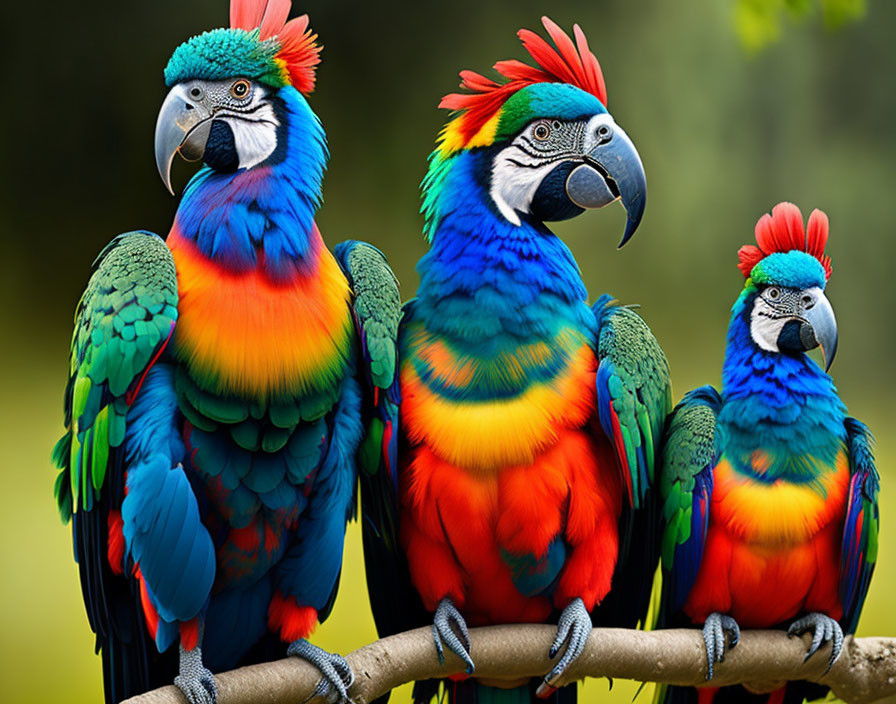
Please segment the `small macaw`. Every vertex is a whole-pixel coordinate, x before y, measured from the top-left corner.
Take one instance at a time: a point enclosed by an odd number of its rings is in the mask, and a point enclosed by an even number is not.
[[[451,701],[528,701],[533,694],[550,697],[559,678],[581,652],[594,622],[634,626],[644,615],[659,554],[648,504],[664,419],[672,406],[666,357],[638,314],[602,295],[592,307],[572,252],[546,225],[621,200],[628,214],[623,244],[633,235],[642,217],[646,195],[645,171],[630,139],[609,114],[602,72],[578,25],[574,41],[546,17],[542,21],[555,46],[533,32],[521,29],[519,36],[537,66],[506,60],[494,66],[505,82],[496,82],[468,70],[460,74],[468,93],[446,95],[440,106],[454,111],[431,156],[422,188],[425,233],[431,247],[417,266],[421,281],[416,298],[406,304],[399,335],[400,371],[393,399],[400,403],[398,416],[385,426],[381,469],[361,477],[369,592],[381,636],[431,622],[436,652],[453,651],[475,671],[466,625],[560,622],[550,657],[567,648],[543,683],[519,681],[512,690],[493,688],[473,680],[456,682],[447,689]],[[424,702],[435,692],[431,683],[418,683],[415,698]],[[575,686],[561,690],[565,702],[576,697]]]
[[[871,434],[862,423],[849,416],[827,371],[834,358],[838,339],[834,312],[824,292],[832,261],[824,254],[829,228],[827,215],[814,209],[804,230],[802,212],[792,203],[781,203],[758,221],[755,230],[756,244],[740,248],[738,265],[747,281],[733,308],[728,333],[721,394],[708,385],[688,393],[670,416],[665,438],[660,489],[665,526],[662,544],[663,585],[660,626],[703,625],[709,682],[715,666],[738,641],[740,628],[786,628],[789,634],[814,634],[806,659],[830,641],[829,666],[839,657],[844,634],[855,632],[877,557],[879,480],[871,450]],[[698,689],[669,687],[661,695],[662,701],[726,702],[750,697],[742,687],[713,688],[709,685]],[[823,697],[824,687],[795,682],[757,699],[774,703]],[[827,367],[823,371],[806,353],[821,346]]]
[[[358,454],[366,420],[378,414],[379,391],[393,384],[400,300],[395,279],[378,249],[350,241],[329,252],[314,222],[328,153],[323,128],[304,97],[313,90],[320,50],[304,16],[288,21],[290,0],[232,0],[230,28],[206,32],[177,47],[164,72],[170,91],[159,113],[155,138],[157,165],[168,190],[173,155],[206,163],[188,184],[166,241],[146,231],[119,235],[102,251],[76,312],[65,411],[66,432],[52,454],[60,470],[55,492],[63,519],[70,520],[86,609],[102,655],[106,702],[116,702],[173,680],[192,704],[216,701],[213,673],[291,653],[314,663],[324,675],[321,688],[344,697],[353,677],[344,659],[313,646],[306,639],[331,610],[339,580],[346,522],[353,512]]]

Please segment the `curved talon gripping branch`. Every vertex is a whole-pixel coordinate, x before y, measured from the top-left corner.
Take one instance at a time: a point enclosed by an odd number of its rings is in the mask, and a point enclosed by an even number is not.
[[[791,638],[783,631],[759,631],[743,630],[739,645],[716,670],[712,686],[773,680],[804,679],[825,684],[839,698],[852,704],[867,704],[896,694],[896,638],[845,638],[840,656],[829,672],[825,659],[804,660],[809,638]],[[605,677],[691,686],[706,684],[706,655],[701,631],[693,629],[675,629],[655,631],[594,628],[580,656],[567,668],[563,683],[586,677]],[[441,664],[433,647],[431,627],[427,626],[385,638],[346,655],[345,659],[358,677],[348,691],[353,702],[370,702],[389,691],[411,681],[464,673],[465,661],[449,652]],[[495,679],[517,679],[521,677],[542,677],[551,666],[544,656],[557,635],[555,626],[530,624],[469,629],[472,650],[477,653],[477,675]],[[320,682],[320,671],[310,664],[291,658],[244,668],[216,676],[220,704],[278,704],[315,703],[324,699],[311,700]],[[130,699],[127,704],[184,704],[178,688],[170,686]]]

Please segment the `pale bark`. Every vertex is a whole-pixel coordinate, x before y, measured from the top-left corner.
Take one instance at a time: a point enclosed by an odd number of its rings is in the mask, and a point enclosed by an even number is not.
[[[716,669],[713,685],[746,683],[754,690],[768,690],[786,680],[803,679],[828,685],[841,700],[863,704],[896,694],[896,638],[846,638],[841,656],[829,673],[825,674],[830,649],[826,646],[804,663],[809,637],[791,638],[779,631],[743,631],[740,643]],[[639,631],[622,629],[594,629],[583,653],[567,672],[566,681],[588,677],[605,677],[685,685],[705,684],[706,661],[701,632],[694,630]],[[462,662],[448,652],[445,666],[439,665],[429,628],[422,628],[383,639],[346,655],[356,677],[350,692],[353,702],[363,704],[404,683],[462,672]],[[514,625],[472,629],[470,633],[477,676],[508,680],[544,675],[551,667],[547,655],[556,628],[548,625]],[[320,678],[316,668],[293,657],[282,660],[243,668],[215,676],[219,692],[218,704],[296,704],[309,700]],[[176,687],[168,686],[128,700],[129,704],[181,704],[185,701]]]

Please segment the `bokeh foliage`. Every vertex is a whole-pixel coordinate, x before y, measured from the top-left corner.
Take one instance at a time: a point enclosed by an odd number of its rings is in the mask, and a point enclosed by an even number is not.
[[[459,68],[486,69],[497,59],[523,56],[513,32],[520,26],[535,28],[544,11],[565,27],[581,23],[606,72],[610,109],[638,145],[648,176],[650,195],[643,227],[622,252],[615,251],[625,215],[616,207],[556,226],[577,257],[593,298],[607,290],[626,302],[637,302],[670,357],[676,396],[702,383],[718,383],[728,312],[742,284],[734,253],[750,239],[756,218],[782,198],[826,210],[831,217],[834,272],[828,291],[838,317],[842,344],[832,371],[850,410],[876,431],[883,484],[882,553],[859,634],[896,635],[896,616],[888,597],[896,585],[896,501],[891,500],[896,446],[893,436],[894,263],[896,98],[890,77],[896,73],[896,4],[887,0],[664,0],[502,0],[426,0],[416,3],[295,0],[298,10],[307,11],[326,48],[312,102],[329,134],[332,156],[319,223],[329,244],[353,236],[371,241],[387,252],[409,299],[417,285],[413,265],[424,251],[417,188],[443,114],[435,108],[440,96],[455,88]],[[226,22],[226,0],[158,0],[152,3],[85,0],[80,3],[15,3],[4,9],[6,33],[0,47],[7,85],[0,114],[4,144],[0,214],[2,238],[0,382],[3,403],[0,433],[5,498],[0,513],[0,682],[4,702],[97,702],[101,686],[66,530],[56,517],[48,455],[61,430],[61,405],[72,312],[96,253],[116,233],[140,227],[166,233],[175,207],[156,176],[152,154],[152,130],[164,93],[161,72],[173,48],[187,36]],[[375,638],[363,584],[358,527],[352,526],[342,586],[333,617],[320,629],[317,643],[344,652]],[[637,686],[617,682],[609,696],[604,681],[586,683],[581,701],[630,702]],[[761,42],[744,40],[744,12],[766,29],[749,29]],[[174,179],[182,187],[191,170],[181,166]]]
[[[845,23],[861,19],[867,11],[866,0],[737,0],[735,19],[736,30],[741,41],[746,48],[753,51],[760,49],[772,42],[780,40],[785,20],[800,21],[820,15],[823,25],[829,29],[836,29]]]

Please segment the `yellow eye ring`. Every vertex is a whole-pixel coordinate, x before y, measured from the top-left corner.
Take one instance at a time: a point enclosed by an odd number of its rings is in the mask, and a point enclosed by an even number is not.
[[[540,141],[544,141],[548,139],[550,135],[551,131],[550,127],[545,123],[538,123],[533,130],[533,134],[534,138]]]
[[[250,87],[249,81],[245,79],[240,79],[231,86],[231,93],[234,98],[242,100],[248,95]]]

